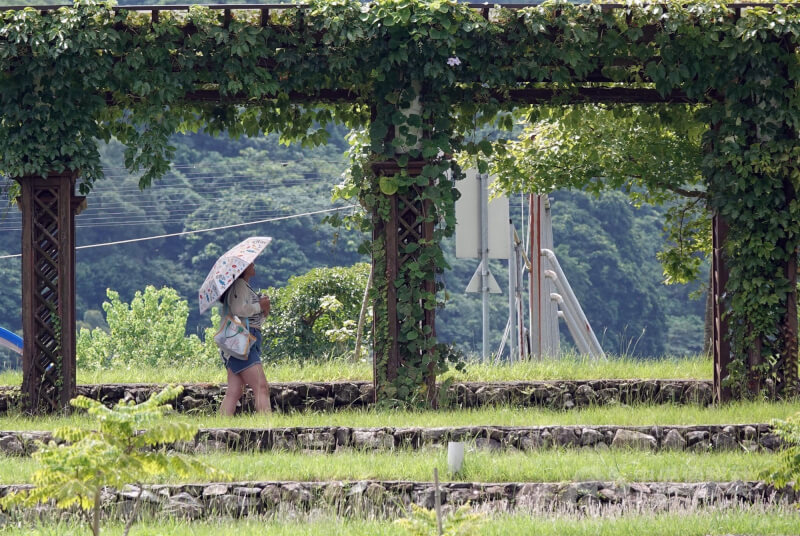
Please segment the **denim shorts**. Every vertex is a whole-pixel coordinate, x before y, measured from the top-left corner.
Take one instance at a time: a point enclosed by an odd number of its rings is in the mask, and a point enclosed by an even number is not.
[[[226,358],[222,353],[221,356],[225,364],[226,368],[230,369],[233,373],[238,374],[255,365],[261,363],[260,355],[261,351],[262,335],[260,328],[249,328],[250,333],[256,337],[256,340],[252,342],[249,351],[247,360],[240,359],[233,357]]]

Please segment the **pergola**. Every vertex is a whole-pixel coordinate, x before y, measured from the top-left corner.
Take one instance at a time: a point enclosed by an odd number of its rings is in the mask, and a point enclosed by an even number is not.
[[[23,392],[32,411],[51,411],[66,407],[75,392],[75,217],[85,199],[74,192],[79,171],[50,172],[45,178],[39,175],[14,177],[21,185],[20,205],[23,213],[22,258],[24,351],[23,356]],[[426,186],[422,185],[405,192],[388,195],[389,216],[373,213],[373,238],[384,244],[387,292],[376,300],[386,304],[385,312],[388,329],[385,340],[376,339],[376,346],[384,345],[389,357],[381,374],[375,373],[376,393],[381,393],[379,376],[391,381],[403,366],[399,329],[397,288],[395,282],[399,268],[405,263],[417,261],[418,255],[408,245],[433,241],[435,222],[425,217],[430,207],[422,194]],[[515,105],[601,103],[609,104],[702,103],[710,99],[725,99],[723,95],[698,97],[677,89],[664,93],[646,84],[622,81],[608,76],[604,64],[590,72],[572,76],[569,91],[565,91],[563,83],[552,79],[520,80],[512,87],[483,87],[479,97],[468,86],[463,89],[463,99],[487,98],[506,107]],[[722,381],[728,374],[731,353],[724,309],[728,273],[724,251],[728,225],[716,210],[713,214],[713,248],[712,265],[714,394],[717,401],[727,401],[732,394]],[[238,94],[208,88],[210,80],[203,79],[185,90],[184,102],[252,106],[279,96],[266,94],[256,101],[245,91]],[[351,87],[333,87],[324,89],[310,88],[308,92],[294,91],[284,96],[296,103],[362,102],[377,113],[373,95],[358,93]],[[216,15],[222,27],[227,27],[242,12],[257,12],[261,27],[268,28],[276,14],[285,10],[304,10],[302,5],[206,5]],[[398,158],[375,158],[371,165],[376,177],[393,176],[402,172],[418,177],[429,159],[415,158],[405,161],[398,152]],[[145,13],[156,24],[165,12],[187,12],[189,5],[171,6],[120,6],[112,9]],[[786,308],[787,334],[796,363],[797,349],[797,325],[796,294],[793,290]],[[516,4],[469,4],[470,8],[489,20],[496,6],[516,11],[530,6]],[[430,309],[425,312],[420,328],[435,337],[435,311]],[[435,374],[432,363],[425,378],[429,403],[435,404],[434,391]],[[738,18],[754,4],[730,4],[730,16]],[[626,4],[603,4],[596,7],[606,13],[630,9]],[[643,27],[641,40],[646,41],[659,29],[654,26]],[[111,91],[100,95],[111,105],[123,105]],[[60,6],[35,6],[44,15],[55,14]],[[797,281],[796,266],[786,274],[794,290]],[[425,282],[425,291],[436,293],[435,280]],[[632,65],[637,61],[620,59],[616,65]],[[258,67],[270,67],[270,59],[265,57]],[[12,6],[0,8],[4,11],[23,9]],[[375,307],[378,322],[383,309]],[[318,36],[320,47],[324,47],[322,37]],[[389,130],[387,141],[395,135]]]

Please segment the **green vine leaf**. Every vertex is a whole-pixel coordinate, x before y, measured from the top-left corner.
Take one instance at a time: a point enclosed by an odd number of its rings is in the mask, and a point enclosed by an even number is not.
[[[382,194],[387,195],[393,195],[397,192],[398,188],[398,184],[397,179],[393,176],[382,176],[379,180],[379,186]]]

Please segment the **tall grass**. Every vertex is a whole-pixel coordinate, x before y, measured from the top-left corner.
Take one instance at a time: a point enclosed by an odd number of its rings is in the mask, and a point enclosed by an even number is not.
[[[470,381],[543,380],[601,379],[620,378],[664,379],[712,379],[712,361],[704,356],[648,358],[638,358],[627,356],[610,356],[606,359],[596,359],[585,356],[570,354],[557,359],[552,358],[524,361],[511,364],[501,363],[485,363],[474,359],[468,362],[465,373],[453,373],[453,377],[459,380]]]
[[[688,452],[650,452],[619,450],[565,450],[489,452],[470,448],[465,457],[464,468],[458,475],[447,475],[446,449],[428,448],[417,451],[399,449],[392,451],[340,451],[330,454],[295,452],[276,452],[254,453],[220,452],[195,455],[198,459],[225,472],[231,481],[295,480],[310,481],[378,479],[385,480],[412,480],[429,481],[436,466],[444,480],[492,482],[555,482],[576,480],[649,481],[666,481],[689,482],[708,480],[756,480],[760,473],[777,459],[774,454],[735,452],[692,453]],[[35,461],[29,458],[0,456],[0,484],[30,483],[32,474],[36,469]],[[157,482],[171,483],[191,481],[203,477],[199,475],[188,480],[175,475],[167,475]]]
[[[387,427],[506,426],[589,425],[623,425],[630,426],[768,423],[773,419],[783,419],[800,411],[800,401],[770,403],[766,402],[741,401],[713,407],[661,405],[610,406],[597,406],[567,411],[533,408],[520,408],[504,406],[457,410],[417,411],[379,410],[374,407],[330,412],[276,412],[269,416],[247,413],[231,417],[222,417],[215,414],[177,414],[169,417],[192,423],[202,428],[265,428],[288,427],[341,426],[364,428]],[[52,416],[32,417],[19,413],[0,415],[0,430],[9,431],[54,430],[63,426],[77,427],[86,429],[96,426],[96,422],[82,412],[67,416]]]
[[[670,379],[710,379],[712,375],[711,361],[704,357],[669,357],[658,359],[638,359],[630,357],[613,357],[603,360],[589,358],[585,356],[568,355],[558,359],[533,360],[509,364],[482,363],[474,360],[469,361],[465,372],[451,371],[445,375],[459,381],[496,381],[625,378]],[[168,383],[172,382],[189,383],[222,383],[226,381],[226,375],[222,366],[183,366],[179,361],[174,366],[157,368],[133,365],[115,367],[107,370],[93,371],[78,370],[77,381],[82,384],[128,383]],[[305,381],[372,380],[372,364],[366,360],[355,362],[343,359],[301,361],[297,360],[264,363],[267,380],[276,382]],[[20,385],[22,381],[22,371],[5,371],[0,374],[0,385]]]
[[[800,523],[800,512],[796,509],[774,509],[762,510],[754,508],[721,511],[699,510],[691,513],[633,514],[613,518],[548,516],[533,517],[519,514],[499,514],[487,518],[477,532],[485,536],[560,536],[564,535],[577,536],[688,536],[737,534],[782,535],[797,534]],[[190,522],[172,519],[159,520],[147,519],[132,526],[130,536],[217,536],[223,534],[234,534],[238,536],[388,536],[404,536],[408,534],[403,528],[387,520],[340,518],[323,515],[314,515],[295,519],[275,518],[221,519]],[[38,521],[34,524],[0,526],[0,534],[11,534],[23,536],[82,536],[87,533],[85,526],[63,522],[46,524]],[[102,533],[115,536],[123,534],[123,525],[118,523],[105,526]]]

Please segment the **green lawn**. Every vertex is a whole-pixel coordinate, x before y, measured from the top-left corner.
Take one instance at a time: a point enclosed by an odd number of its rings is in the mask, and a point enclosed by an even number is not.
[[[628,357],[611,357],[606,360],[595,360],[579,356],[567,356],[561,359],[551,359],[510,364],[485,364],[471,361],[464,373],[448,373],[458,380],[473,381],[547,380],[562,379],[637,378],[664,379],[710,379],[712,375],[711,359],[698,356],[692,357],[653,359],[635,359]],[[221,383],[225,381],[225,371],[220,367],[181,366],[177,362],[175,367],[166,368],[149,368],[137,366],[121,367],[100,371],[78,370],[77,381],[82,384],[113,383],[163,383],[167,382],[194,383],[212,382]],[[294,361],[264,364],[268,380],[277,382],[302,381],[372,380],[372,365],[366,361],[353,362],[344,359],[301,363]],[[0,374],[0,385],[21,385],[22,371],[5,371]]]
[[[775,509],[763,511],[755,509],[720,512],[701,510],[689,514],[629,515],[614,518],[578,517],[534,517],[523,515],[498,515],[486,518],[479,527],[478,534],[488,536],[619,536],[689,536],[739,534],[760,535],[797,535],[800,531],[800,511]],[[323,516],[317,516],[306,519],[254,519],[236,520],[228,519],[199,522],[189,522],[173,520],[147,520],[133,525],[129,536],[213,536],[233,534],[237,536],[403,536],[410,534],[398,525],[389,521],[346,519]],[[88,533],[86,527],[72,524],[55,524],[0,527],[0,534],[64,536],[82,536]],[[103,527],[103,534],[120,535],[124,532],[121,523]]]
[[[392,451],[342,451],[331,454],[294,452],[275,452],[253,453],[218,452],[195,457],[227,473],[228,480],[295,480],[312,481],[373,479],[430,481],[436,466],[445,480],[492,482],[553,482],[577,480],[650,481],[670,481],[691,482],[707,480],[721,481],[758,479],[761,472],[777,460],[775,454],[735,452],[696,453],[682,452],[649,452],[618,450],[566,450],[491,452],[468,449],[463,472],[454,476],[447,476],[446,449],[429,448],[416,451],[399,449]],[[36,469],[36,462],[30,458],[0,456],[0,484],[30,483],[32,474]],[[172,475],[161,478],[160,482],[172,483],[208,480],[202,474],[186,479]]]
[[[631,426],[760,423],[768,423],[773,419],[783,419],[800,411],[800,401],[774,403],[743,401],[712,407],[662,405],[620,406],[600,406],[564,411],[535,408],[493,407],[459,410],[422,411],[379,410],[372,408],[326,412],[307,412],[277,413],[267,416],[250,413],[224,418],[217,415],[181,414],[173,417],[206,428],[261,428],[284,427],[339,426],[368,428],[373,427],[413,427],[480,426],[593,425],[627,425]],[[77,414],[67,417],[28,417],[21,414],[0,415],[0,431],[15,430],[21,431],[52,430],[64,426],[91,428],[96,423],[85,414]]]

